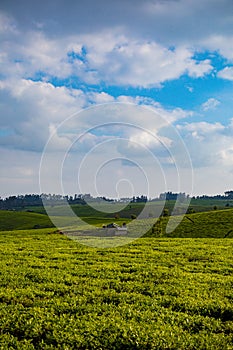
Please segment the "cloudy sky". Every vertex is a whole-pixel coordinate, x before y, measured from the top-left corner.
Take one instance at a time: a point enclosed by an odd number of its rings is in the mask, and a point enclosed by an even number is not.
[[[153,197],[166,190],[191,192],[195,195],[222,193],[233,188],[233,0],[175,0],[73,1],[69,0],[35,1],[2,0],[0,4],[0,102],[1,196],[26,193],[54,192],[75,193],[83,192],[116,197],[144,193]]]

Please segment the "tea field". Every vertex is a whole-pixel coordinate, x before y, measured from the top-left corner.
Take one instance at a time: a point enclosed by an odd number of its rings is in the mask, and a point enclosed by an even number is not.
[[[184,215],[181,222],[179,215],[170,217],[161,217],[159,223],[161,226],[161,235],[165,237],[188,238],[223,238],[226,236],[233,239],[233,208],[227,208],[229,209],[206,211],[208,212],[200,212]],[[23,230],[37,228],[49,228],[53,227],[53,224],[47,215],[40,213],[20,211],[14,211],[0,210],[0,231],[17,230]],[[114,221],[121,226],[123,222],[129,223],[131,220],[125,217],[115,218],[110,218],[102,216],[96,217],[90,212],[88,217],[79,216],[85,221],[92,225],[102,227],[103,223],[105,225]],[[60,216],[56,216],[56,223],[61,223],[61,228],[66,221],[68,225],[72,225],[72,218],[61,215],[62,213],[62,206],[60,209]],[[176,228],[170,233],[166,233],[166,229],[168,221],[174,224]],[[146,236],[157,237],[157,223],[155,229],[156,230],[149,230]],[[153,218],[145,219],[146,223],[151,222],[151,228],[156,220],[157,219]],[[88,209],[84,207],[82,214],[87,215],[86,210]],[[179,225],[175,225],[178,219]],[[55,218],[51,215],[51,219]],[[136,220],[140,223],[141,220]]]
[[[54,229],[36,229],[38,230],[5,231],[0,233],[0,282],[0,349],[39,349],[43,350],[54,349],[100,349],[105,350],[120,349],[199,350],[197,349],[227,350],[233,349],[233,240],[229,238],[141,238],[125,246],[108,249],[91,248],[77,243],[58,233],[54,233]]]
[[[151,230],[145,235],[149,237],[156,236],[158,226],[161,225],[161,235],[166,237],[185,238],[225,238],[223,237],[233,238],[233,209],[227,209],[225,210],[217,210],[184,215],[181,222],[179,216],[168,217],[164,217],[159,220],[154,226],[155,230]],[[166,230],[168,221],[176,227],[172,232],[168,233]]]

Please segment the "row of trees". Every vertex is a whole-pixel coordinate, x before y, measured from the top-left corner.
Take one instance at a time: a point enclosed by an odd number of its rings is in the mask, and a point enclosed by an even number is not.
[[[220,195],[220,194],[212,196],[205,195],[193,197],[193,198],[198,199],[233,199],[233,191],[231,190],[232,191],[228,191],[224,192],[224,195]]]
[[[111,202],[120,202],[124,199],[117,200],[111,199],[104,197],[93,197],[89,194],[76,194],[73,196],[64,196],[56,194],[44,194],[38,195],[40,194],[30,194],[14,196],[10,196],[4,199],[0,199],[0,209],[15,209],[36,206],[42,206],[45,201],[51,205],[61,205],[67,202],[70,204],[80,204],[84,205],[91,202],[100,202],[104,201]],[[176,200],[183,201],[189,198],[189,195],[182,193],[165,192],[160,194],[158,198],[153,199],[152,201],[157,200]],[[226,199],[228,200],[233,199],[233,190],[227,191],[222,195],[209,196],[205,195],[201,196],[193,197],[195,199]],[[136,197],[128,198],[126,202],[137,203],[145,203],[150,200],[146,196],[142,195]]]
[[[113,202],[113,199],[109,199],[105,197],[99,197],[95,198],[88,194],[76,194],[73,196],[67,196],[69,195],[64,196],[57,194],[44,194],[44,193],[40,195],[36,194],[30,194],[14,196],[10,196],[4,199],[0,199],[0,209],[18,209],[28,207],[39,206],[43,206],[44,203],[48,203],[50,205],[61,205],[67,202],[70,204],[80,204],[84,205],[88,202],[89,203],[92,201],[97,202],[97,201],[101,202],[102,201]]]
[[[183,201],[188,198],[189,198],[189,195],[186,195],[186,193],[180,193],[182,192],[178,193],[168,192],[163,192],[165,193],[161,193],[159,197],[160,200],[175,200],[180,199],[178,200]]]
[[[148,200],[147,196],[141,195],[142,196],[137,196],[136,198],[134,195],[131,201],[131,203],[146,203]]]
[[[40,194],[42,195],[34,194],[25,194],[27,195],[10,196],[4,199],[0,199],[0,209],[14,209],[37,206],[42,206],[44,202],[45,203],[49,203],[51,205],[61,205],[67,202],[70,204],[86,204],[86,201],[89,201],[93,198],[89,195],[76,194],[73,196],[65,196],[54,194]],[[109,200],[104,197],[103,196],[102,200]]]
[[[189,195],[185,193],[179,193],[167,192],[163,192],[165,193],[161,193],[159,197],[160,200],[175,200],[179,199],[181,201],[189,198]],[[220,195],[220,194],[212,196],[205,195],[199,196],[194,196],[191,198],[196,199],[213,199],[217,200],[224,199],[222,200],[229,199],[233,199],[233,190],[228,191],[224,192],[224,195]]]

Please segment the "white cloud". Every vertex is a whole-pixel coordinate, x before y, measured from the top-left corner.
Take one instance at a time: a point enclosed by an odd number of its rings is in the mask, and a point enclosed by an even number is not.
[[[191,123],[183,125],[179,125],[176,127],[180,130],[184,130],[190,132],[197,132],[203,135],[205,135],[213,133],[217,131],[221,131],[225,129],[225,128],[222,124],[218,122],[211,124],[212,123],[202,122],[198,122],[196,123]]]
[[[208,100],[201,105],[201,109],[202,107],[203,111],[213,110],[217,109],[216,108],[220,103],[221,102],[214,98],[209,98]]]
[[[53,76],[61,78],[65,78],[71,74],[72,68],[67,59],[66,42],[59,40],[47,38],[42,32],[37,31],[33,32],[12,34],[2,41],[1,47],[2,51],[1,63],[1,74],[7,78],[26,78],[33,77],[38,74],[45,78],[49,76]]]
[[[156,134],[160,129],[168,124],[180,119],[185,118],[192,113],[178,108],[171,110],[166,110],[158,103],[151,99],[138,96],[130,98],[126,96],[121,96],[116,99],[112,96],[106,93],[88,92],[84,94],[83,90],[75,89],[69,89],[65,87],[56,87],[50,83],[23,79],[15,80],[2,81],[0,85],[0,94],[4,102],[2,104],[2,116],[0,124],[0,128],[10,130],[8,134],[0,138],[0,143],[6,147],[18,149],[33,150],[38,151],[42,150],[52,132],[59,124],[72,115],[87,107],[97,103],[101,104],[115,102],[128,103],[128,105],[122,104],[123,111],[119,112],[113,105],[111,113],[109,115],[109,105],[106,106],[106,113],[104,114],[102,109],[91,109],[86,111],[83,118],[81,114],[72,126],[72,118],[69,123],[70,130],[74,131],[73,136],[71,131],[66,135],[62,134],[58,134],[54,146],[59,149],[66,147],[71,140],[79,134],[93,126],[112,121],[119,123],[130,123],[133,125],[138,125]],[[118,126],[111,127],[113,135],[117,135],[121,132]],[[130,137],[136,132],[128,129],[127,137]],[[131,108],[136,105],[141,105],[137,110]],[[104,128],[101,132],[105,135]],[[147,108],[142,109],[143,105]]]
[[[13,33],[14,34],[18,33],[17,32],[17,29],[15,21],[10,15],[0,12],[0,31],[1,35],[8,35]]]
[[[1,177],[1,196],[3,197],[11,195],[21,194],[28,193],[39,193],[39,181],[38,177],[39,173],[40,153],[27,151],[6,149],[7,148],[0,148],[1,155],[0,159]]]
[[[233,147],[231,146],[228,148],[224,149],[219,152],[219,154],[222,160],[222,162],[224,166],[232,166],[233,162]]]
[[[142,145],[146,147],[155,148],[163,146],[170,147],[172,142],[172,140],[167,137],[163,137],[155,134],[154,132],[150,133],[145,131],[141,131],[141,132],[134,133],[130,138],[129,141],[135,143],[135,145]]]
[[[109,32],[114,28],[120,28],[130,36],[134,36],[141,39],[146,37],[150,40],[166,43],[164,46],[184,44],[191,45],[201,39],[215,35],[223,35],[232,33],[232,12],[233,6],[231,0],[181,0],[177,1],[145,0],[147,1],[135,0],[132,4],[132,0],[116,1],[101,0],[99,3],[94,0],[88,0],[84,2],[70,0],[57,2],[53,0],[45,7],[43,2],[35,4],[26,0],[22,0],[19,4],[11,1],[6,1],[1,3],[1,8],[6,12],[17,18],[20,27],[25,31],[29,29],[41,27],[52,37],[55,32],[58,37],[66,37],[75,33],[89,33],[93,34],[105,30]],[[206,16],[208,13],[208,21]]]
[[[223,34],[219,34],[211,35],[207,38],[203,38],[202,41],[203,46],[214,52],[218,51],[221,55],[231,62],[233,61],[233,38],[232,34],[227,31]]]
[[[169,110],[165,109],[160,103],[156,101],[151,98],[141,96],[137,96],[135,97],[122,95],[116,98],[117,102],[133,104],[139,105],[144,107],[151,111],[152,111],[157,115],[161,116],[161,120],[167,121],[165,122],[168,123],[172,123],[178,120],[183,119],[184,119],[193,115],[193,112],[189,110],[185,110],[181,108],[176,108]]]
[[[232,65],[231,67],[226,66],[228,67],[226,67],[222,70],[218,72],[218,77],[220,77],[220,78],[233,81],[233,69]]]
[[[88,84],[97,84],[102,81],[110,85],[140,86],[145,87],[158,86],[165,81],[179,78],[182,74],[187,74],[192,77],[200,77],[210,73],[213,68],[209,60],[196,61],[193,57],[193,51],[184,46],[177,46],[171,49],[153,40],[137,39],[131,35],[123,35],[120,29],[105,30],[92,34],[75,34],[64,37],[48,37],[44,31],[36,29],[24,33],[19,29],[17,33],[9,31],[6,25],[5,30],[8,36],[2,41],[1,68],[2,75],[7,78],[35,78],[43,80],[47,80],[52,77],[61,79],[71,77],[75,77]]]
[[[194,90],[195,89],[191,86],[186,86],[187,89],[191,94]]]
[[[194,168],[209,167],[216,168],[220,166],[226,166],[226,164],[233,169],[231,160],[232,154],[231,155],[232,143],[232,129],[231,124],[225,126],[220,123],[216,122],[217,123],[197,122],[199,123],[194,123],[179,125],[177,127],[186,144],[192,160]]]
[[[86,84],[144,87],[161,87],[166,81],[180,78],[183,74],[193,78],[200,78],[215,71],[210,60],[198,59],[196,54],[211,51],[214,55],[219,53],[229,61],[229,66],[221,70],[217,76],[224,79],[233,80],[233,74],[231,63],[233,59],[232,14],[233,4],[231,0],[219,0],[139,1],[105,1],[99,2],[88,0],[83,4],[77,1],[49,2],[46,7],[40,2],[35,6],[34,2],[20,2],[4,1],[0,6],[5,10],[0,15],[1,49],[0,57],[1,69],[0,96],[2,101],[0,126],[6,133],[0,134],[0,141],[3,146],[1,155],[7,165],[7,174],[12,174],[11,181],[4,174],[4,185],[13,193],[17,191],[13,177],[17,177],[20,188],[30,191],[33,182],[37,175],[38,151],[31,154],[28,150],[41,151],[50,134],[63,119],[86,107],[97,103],[120,102],[136,103],[155,112],[154,122],[146,115],[143,120],[139,111],[130,116],[130,108],[124,117],[120,117],[113,108],[114,121],[137,123],[144,123],[144,128],[161,137],[167,142],[167,146],[175,150],[172,136],[162,132],[162,128],[168,123],[174,123],[192,115],[192,112],[177,108],[169,110],[151,99],[143,97],[120,96],[116,98],[105,92],[88,90]],[[217,170],[223,166],[227,176],[232,169],[232,128],[218,123],[201,123],[179,125],[178,129],[184,139],[196,167],[202,168],[203,174],[198,181],[204,181],[206,185],[210,173],[218,174],[219,179],[223,179]],[[93,116],[91,112],[86,114],[85,121],[80,118],[80,124],[74,123],[73,135],[56,134],[54,149],[59,150],[69,147],[73,140],[82,129],[86,130],[94,122],[108,122],[110,114]],[[110,129],[103,129],[101,135],[87,134],[82,141],[82,149],[84,153],[99,142],[105,141],[109,134],[116,135],[120,132],[120,127],[116,125]],[[137,140],[151,148],[158,149],[157,144],[145,133],[128,128],[123,135],[133,140]],[[55,86],[54,80],[62,85],[62,80],[71,78],[76,82],[77,89]],[[211,98],[201,105],[204,111],[216,108],[219,103],[217,99]],[[133,154],[133,149],[121,147],[122,155]],[[10,148],[14,149],[9,157]],[[163,118],[156,117],[156,113]]]
[[[178,47],[175,49],[171,50],[153,41],[149,42],[145,41],[137,41],[132,38],[119,36],[111,36],[102,33],[100,38],[92,38],[93,43],[87,44],[88,52],[87,57],[90,67],[95,69],[99,78],[110,84],[117,85],[127,85],[147,87],[152,86],[158,86],[165,81],[179,78],[183,74],[187,74],[192,77],[200,77],[211,72],[212,68],[209,60],[205,60],[198,62],[192,58],[193,52],[183,47]]]
[[[1,119],[2,127],[7,126],[13,130],[14,134],[0,138],[1,142],[6,148],[2,148],[3,159],[9,155],[8,147],[14,147],[15,158],[21,154],[28,154],[18,159],[18,166],[14,168],[14,179],[4,177],[4,182],[8,189],[8,193],[12,193],[9,184],[15,182],[15,175],[23,193],[33,187],[37,178],[38,163],[29,163],[30,154],[36,155],[37,162],[40,152],[34,153],[28,152],[28,150],[42,150],[51,132],[55,130],[56,135],[53,146],[54,150],[59,152],[70,147],[74,139],[83,131],[87,130],[94,124],[108,123],[110,114],[110,120],[121,124],[115,126],[108,124],[100,130],[96,128],[95,133],[89,131],[81,141],[78,149],[84,154],[100,143],[106,142],[110,135],[113,139],[119,135],[128,139],[130,143],[118,146],[118,154],[129,159],[138,159],[145,168],[150,166],[150,158],[146,157],[145,151],[138,149],[133,149],[132,142],[145,146],[156,154],[157,159],[165,166],[171,159],[158,141],[159,139],[164,142],[168,150],[172,152],[178,158],[179,150],[174,143],[173,133],[166,133],[166,126],[170,123],[181,121],[186,117],[192,115],[192,111],[185,111],[181,109],[166,110],[158,103],[150,99],[138,96],[134,98],[123,96],[117,100],[129,103],[122,114],[112,104],[112,109],[107,109],[105,114],[103,109],[96,111],[89,109],[77,116],[76,122],[67,124],[72,127],[70,133],[66,134],[56,131],[56,126],[66,117],[76,112],[97,100],[113,100],[112,96],[99,93],[92,93],[84,95],[80,90],[70,90],[64,87],[57,87],[45,82],[34,82],[29,80],[1,82],[1,92],[7,96],[3,110],[7,112],[6,117]],[[225,126],[220,123],[213,123],[201,122],[178,125],[177,128],[189,151],[194,165],[196,169],[212,168],[214,173],[216,167],[223,166],[230,171],[232,167],[232,125]],[[132,113],[132,104],[142,104]],[[16,107],[9,114],[7,110],[11,104]],[[23,168],[26,168],[25,179],[21,179]],[[129,123],[132,127],[122,127],[121,123]],[[10,172],[13,168],[9,160],[7,168]],[[67,180],[67,188],[72,189],[72,184]],[[112,156],[112,151],[110,147],[107,155]],[[143,117],[140,109],[145,106]],[[72,165],[66,171],[72,173]],[[139,132],[138,125],[145,129]],[[152,137],[150,133],[157,135],[157,138]],[[179,159],[182,165],[183,159]],[[19,150],[24,149],[25,153]],[[12,189],[16,189],[13,184]]]
[[[57,125],[65,119],[85,106],[88,101],[82,92],[78,90],[74,91],[63,87],[56,87],[49,83],[43,82],[36,82],[29,80],[22,79],[2,82],[0,88],[0,94],[4,102],[2,104],[2,117],[0,123],[0,127],[10,129],[10,134],[6,137],[0,137],[0,143],[8,147],[13,147],[17,149],[36,150],[42,150],[49,136],[49,126],[52,124]]]
[[[114,102],[114,97],[108,94],[109,93],[101,92],[99,93],[97,92],[93,93],[89,93],[88,95],[92,102],[98,104]]]

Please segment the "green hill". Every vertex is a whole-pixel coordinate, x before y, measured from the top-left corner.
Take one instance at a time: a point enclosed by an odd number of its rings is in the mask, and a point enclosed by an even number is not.
[[[217,210],[206,212],[190,214],[186,214],[180,224],[176,227],[174,231],[170,233],[166,233],[166,229],[169,218],[174,224],[181,218],[178,216],[167,218],[163,218],[155,224],[153,229],[148,232],[146,236],[149,237],[155,237],[159,235],[164,237],[187,238],[224,238],[225,235],[229,238],[233,237],[233,209],[228,209],[224,210]]]
[[[170,233],[165,232],[169,220],[176,225],[177,220],[181,220],[179,216],[167,217],[162,217],[146,235],[148,237],[156,237],[160,236],[164,237],[187,238],[191,237],[194,238],[206,238],[211,237],[216,238],[233,237],[233,209],[227,209],[223,210],[214,210],[206,212],[190,214],[186,214],[180,224],[176,227],[174,231]],[[16,230],[53,227],[52,223],[47,215],[33,212],[9,211],[0,210],[0,231],[9,230]],[[84,218],[83,219],[91,224],[99,226],[105,223],[105,224],[115,220],[114,218],[94,217],[91,215]],[[59,218],[62,223],[67,219],[67,225],[70,225],[70,219],[65,217],[59,216],[56,222],[59,222]],[[122,224],[125,219],[122,218],[117,220],[118,224]],[[149,220],[153,223],[153,218],[144,219],[145,221]],[[141,221],[137,222],[141,225]]]
[[[46,214],[41,214],[33,212],[19,211],[14,211],[0,210],[0,231],[23,230],[39,228],[49,228],[54,227],[54,225]],[[90,211],[90,216],[81,218],[86,222],[93,225],[101,227],[103,224],[107,224],[113,221],[115,218],[93,217]],[[61,228],[65,224],[68,226],[75,224],[75,218],[68,217],[60,215],[56,217],[56,222]],[[117,221],[119,225],[128,220],[122,219],[118,219]],[[62,214],[62,211],[59,213]],[[55,218],[55,216],[52,217]]]
[[[8,211],[4,210],[0,210],[0,229],[1,231],[8,230],[16,230],[27,229],[40,228],[53,227],[53,225],[47,215],[40,214],[28,212]]]

